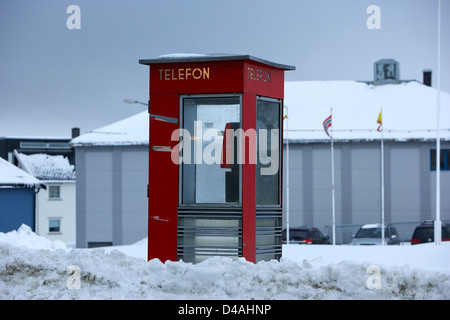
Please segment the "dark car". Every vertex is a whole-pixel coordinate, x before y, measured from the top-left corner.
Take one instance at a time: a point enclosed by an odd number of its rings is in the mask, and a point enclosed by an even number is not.
[[[411,245],[419,244],[424,243],[434,242],[434,221],[425,221],[415,228],[415,229],[411,239]],[[450,241],[450,224],[446,223],[442,223],[442,236],[441,241]]]
[[[329,237],[322,234],[320,230],[314,227],[296,227],[294,228],[289,228],[289,239],[290,237],[289,243],[292,244],[330,244]],[[286,237],[286,228],[282,232],[282,240],[283,244],[287,244]]]

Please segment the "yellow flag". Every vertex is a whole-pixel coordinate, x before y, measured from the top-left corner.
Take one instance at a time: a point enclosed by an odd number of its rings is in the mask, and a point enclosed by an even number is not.
[[[382,113],[381,111],[378,117],[377,122],[379,125],[378,129],[376,130],[379,132],[381,131],[382,121]]]

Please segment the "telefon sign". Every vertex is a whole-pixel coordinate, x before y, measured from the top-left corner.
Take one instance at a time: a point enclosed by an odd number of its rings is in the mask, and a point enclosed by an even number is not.
[[[198,67],[194,67],[190,68],[183,68],[159,69],[159,80],[187,80],[192,79],[196,80],[201,79],[209,79],[210,75],[210,67],[204,67],[200,68]]]

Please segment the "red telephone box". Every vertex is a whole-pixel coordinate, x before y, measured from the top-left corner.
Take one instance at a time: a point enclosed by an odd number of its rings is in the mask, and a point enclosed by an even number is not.
[[[150,115],[148,209],[148,259],[159,258],[162,262],[179,260],[197,262],[215,255],[245,258],[249,261],[280,259],[282,252],[281,238],[282,222],[282,121],[284,90],[284,70],[295,70],[295,67],[271,62],[247,55],[221,55],[169,55],[154,59],[139,60],[139,64],[150,65],[150,90],[149,111]]]

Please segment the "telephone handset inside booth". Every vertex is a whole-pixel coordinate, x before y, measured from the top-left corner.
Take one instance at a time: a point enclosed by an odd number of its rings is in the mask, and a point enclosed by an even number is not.
[[[236,130],[240,128],[240,122],[230,122],[226,124],[223,137],[221,168],[226,169],[230,169],[232,170],[225,173],[226,195],[226,202],[239,202],[239,174],[238,151],[238,137],[236,133],[235,135]]]

